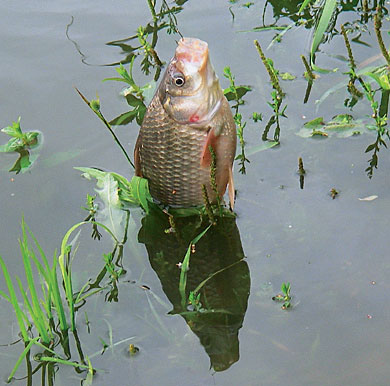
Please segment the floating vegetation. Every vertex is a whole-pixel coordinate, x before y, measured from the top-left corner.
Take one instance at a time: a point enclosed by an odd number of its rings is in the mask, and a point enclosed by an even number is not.
[[[318,117],[310,121],[305,123],[303,128],[296,134],[304,138],[315,137],[321,137],[326,138],[330,136],[333,136],[341,138],[345,138],[361,134],[363,132],[367,130],[362,120],[355,120],[352,115],[348,114],[340,114],[333,117],[329,122],[325,122],[323,117]]]
[[[18,174],[21,172],[24,173],[29,170],[38,156],[37,149],[39,145],[41,136],[40,132],[34,131],[22,132],[20,125],[21,116],[17,121],[12,123],[13,124],[0,130],[12,138],[4,145],[0,145],[0,153],[18,153],[19,157],[9,171]]]
[[[289,282],[285,283],[283,282],[281,286],[281,294],[277,294],[276,296],[272,297],[272,300],[283,303],[281,307],[284,310],[288,309],[292,307],[291,301],[291,297],[290,290],[291,292],[291,287]]]
[[[337,189],[333,188],[330,191],[330,196],[333,198],[331,199],[335,199],[339,194],[339,191]]]

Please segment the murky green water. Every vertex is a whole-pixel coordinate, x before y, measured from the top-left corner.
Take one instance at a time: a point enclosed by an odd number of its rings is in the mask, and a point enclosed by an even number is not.
[[[276,68],[297,75],[297,80],[281,83],[286,93],[287,119],[281,119],[281,146],[251,155],[245,176],[235,170],[237,222],[228,220],[197,244],[197,261],[192,261],[187,284],[193,288],[215,271],[224,271],[207,282],[208,306],[221,312],[198,315],[179,315],[181,300],[178,288],[179,264],[197,227],[191,223],[180,242],[163,231],[170,225],[157,217],[144,217],[140,210],[132,211],[122,263],[127,274],[120,279],[117,293],[107,289],[91,297],[77,313],[77,329],[83,352],[98,370],[92,385],[379,385],[388,384],[390,375],[388,326],[390,319],[388,303],[389,243],[387,237],[390,222],[389,155],[384,147],[379,154],[379,167],[370,181],[365,172],[369,155],[363,152],[375,139],[373,132],[346,138],[303,138],[296,135],[305,122],[322,115],[327,122],[335,115],[350,112],[342,105],[347,95],[345,86],[319,104],[314,103],[330,88],[345,81],[348,66],[335,55],[346,55],[341,35],[322,45],[316,62],[323,67],[340,69],[334,74],[323,74],[315,81],[308,104],[303,103],[307,82],[302,75],[304,70],[300,57],[310,50],[311,30],[302,26],[287,31],[280,43],[275,42],[265,53],[273,59]],[[22,276],[23,267],[18,245],[22,215],[50,257],[68,229],[88,215],[82,208],[87,193],[93,193],[94,184],[81,178],[74,166],[94,166],[130,177],[133,173],[106,129],[75,93],[75,85],[90,99],[98,92],[104,113],[109,119],[126,111],[126,103],[120,97],[121,84],[101,80],[115,75],[115,68],[106,65],[123,61],[127,54],[107,43],[134,35],[138,27],[152,20],[146,1],[43,2],[3,1],[1,5],[0,126],[5,127],[20,116],[23,130],[41,130],[45,139],[38,159],[29,173],[15,175],[8,172],[17,156],[0,154],[1,199],[0,252],[12,274]],[[247,9],[242,2],[188,0],[177,15],[178,27],[183,35],[198,37],[209,43],[212,61],[223,87],[229,86],[221,72],[229,64],[238,84],[254,86],[240,110],[247,123],[245,134],[247,151],[261,143],[261,135],[271,111],[267,103],[272,88],[252,41],[257,38],[266,50],[277,31],[241,32],[261,25],[265,1],[260,1]],[[112,241],[106,236],[99,242],[90,239],[90,228],[83,228],[73,267],[74,288],[78,290],[90,278],[94,280],[104,265],[102,255],[112,249]],[[10,304],[0,297],[0,345],[17,341],[19,329]],[[360,39],[371,45],[351,44],[359,64],[379,54],[370,20]],[[22,343],[0,347],[0,375],[5,380],[23,349]],[[173,54],[178,35],[168,35],[164,29],[158,33],[157,53],[166,62]],[[54,385],[78,385],[86,376],[67,366],[59,366]],[[290,282],[293,308],[285,312],[272,299],[283,282]],[[121,140],[132,151],[139,127],[135,123],[116,129]],[[367,101],[358,102],[352,113],[355,119],[364,119],[372,112]],[[336,25],[360,18],[355,11],[339,13]],[[299,188],[298,157],[302,157],[306,171],[304,189]],[[133,74],[140,85],[152,79],[142,73],[137,59]],[[273,2],[267,4],[264,21],[268,26],[274,22]],[[248,117],[255,111],[265,114],[263,122],[256,124]],[[133,357],[127,352],[130,342],[140,349]],[[27,374],[24,363],[16,374],[18,379]],[[33,385],[42,384],[39,370],[33,378]],[[290,25],[290,18],[280,18],[277,25]],[[333,187],[340,192],[333,201],[329,193]],[[385,39],[390,25],[385,18],[383,28]],[[72,345],[72,360],[79,360],[76,348]],[[112,346],[102,354],[102,340]],[[373,201],[358,200],[373,195],[379,196]],[[1,275],[0,290],[7,290]],[[106,301],[110,294],[119,301]],[[8,139],[2,133],[1,144]],[[90,332],[84,318],[87,313]],[[26,379],[14,383],[24,385]]]

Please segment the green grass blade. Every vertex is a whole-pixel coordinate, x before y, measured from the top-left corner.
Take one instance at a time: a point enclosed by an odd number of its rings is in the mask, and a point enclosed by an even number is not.
[[[27,354],[33,344],[38,341],[39,337],[37,337],[29,341],[22,353],[20,355],[11,372],[7,379],[7,383],[10,383],[18,368],[20,364],[23,359]]]
[[[94,370],[91,363],[87,355],[86,357],[88,365],[88,371],[87,375],[82,384],[84,386],[91,386],[93,383]]]
[[[193,244],[195,245],[204,235],[210,228],[212,225],[211,223],[209,226],[193,239],[190,243],[182,263],[180,276],[179,287],[179,292],[181,296],[182,304],[182,309],[186,309],[187,302],[186,293],[187,273],[188,271],[191,252],[191,248]]]
[[[48,362],[61,364],[71,366],[77,368],[89,369],[89,366],[73,362],[56,357],[51,357],[43,356],[39,358],[39,361],[44,362]]]
[[[204,285],[212,278],[220,273],[229,269],[237,264],[241,263],[244,259],[241,259],[211,274],[198,285],[193,292],[196,294],[197,294]]]
[[[311,61],[312,68],[317,71],[321,69],[314,64],[314,57],[319,45],[322,41],[325,32],[328,27],[330,21],[337,4],[337,0],[325,0],[325,4],[320,18],[314,34],[310,53]]]
[[[298,14],[300,14],[306,7],[310,2],[312,0],[304,0],[304,1],[301,6],[299,10],[298,9]]]
[[[39,307],[39,311],[35,310],[31,304],[26,294],[20,279],[16,277],[19,287],[20,291],[22,295],[26,306],[29,312],[35,326],[41,338],[44,343],[50,343],[50,338],[48,334],[48,324],[41,309]]]
[[[0,296],[1,296],[10,303],[11,303],[11,300],[9,296],[4,292],[0,290]]]
[[[62,331],[68,330],[68,324],[66,318],[64,309],[62,301],[58,284],[57,273],[57,262],[58,264],[57,255],[57,251],[55,251],[53,257],[53,266],[50,273],[51,287],[53,291],[53,301],[60,323],[60,327]]]
[[[24,321],[27,317],[23,312],[20,307],[18,303],[13,284],[7,268],[1,256],[0,257],[0,263],[7,286],[9,293],[9,297],[12,305],[14,309],[24,342],[28,342],[30,341]]]
[[[19,240],[26,277],[31,297],[33,309],[35,315],[39,316],[39,319],[41,319],[42,310],[41,310],[39,301],[35,286],[32,269],[30,260],[30,256],[34,254],[32,250],[29,249],[27,236],[24,224],[22,221],[22,232],[23,236],[22,240]]]

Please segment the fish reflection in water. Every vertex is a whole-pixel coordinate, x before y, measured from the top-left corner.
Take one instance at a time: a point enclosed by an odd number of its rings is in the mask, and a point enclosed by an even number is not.
[[[177,264],[183,260],[191,240],[199,234],[208,224],[208,219],[203,220],[198,216],[175,218],[175,232],[167,233],[170,225],[166,214],[155,212],[143,218],[138,238],[140,242],[145,244],[151,265],[157,274],[161,282],[163,290],[173,306],[172,314],[180,314],[186,321],[191,330],[199,337],[200,341],[210,358],[212,368],[216,371],[223,371],[239,360],[239,344],[238,333],[243,324],[250,288],[250,277],[248,265],[243,259],[244,255],[235,218],[231,217],[218,218],[217,225],[211,227],[196,245],[195,253],[191,253],[189,270],[187,274],[186,297],[201,283],[210,277],[200,289],[200,301],[204,310],[197,312],[182,308],[182,299],[179,291],[180,269]]]

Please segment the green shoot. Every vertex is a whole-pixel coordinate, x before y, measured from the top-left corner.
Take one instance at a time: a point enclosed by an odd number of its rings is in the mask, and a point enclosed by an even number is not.
[[[290,290],[291,292],[291,287],[289,282],[285,283],[283,282],[281,286],[281,288],[282,294],[278,294],[271,299],[278,302],[283,302],[282,307],[280,307],[284,310],[288,309],[292,307],[291,301],[291,297]]]
[[[235,101],[235,104],[231,107],[235,110],[234,119],[237,126],[237,136],[238,136],[241,148],[241,154],[238,154],[235,159],[239,161],[240,168],[239,172],[246,175],[246,169],[245,164],[250,162],[245,155],[245,150],[244,129],[247,123],[242,121],[242,116],[239,112],[239,108],[244,102],[243,98],[247,92],[251,91],[253,89],[249,86],[242,85],[238,86],[235,83],[235,78],[231,72],[230,67],[224,67],[224,76],[230,81],[230,86],[224,90],[224,94],[228,101]]]

